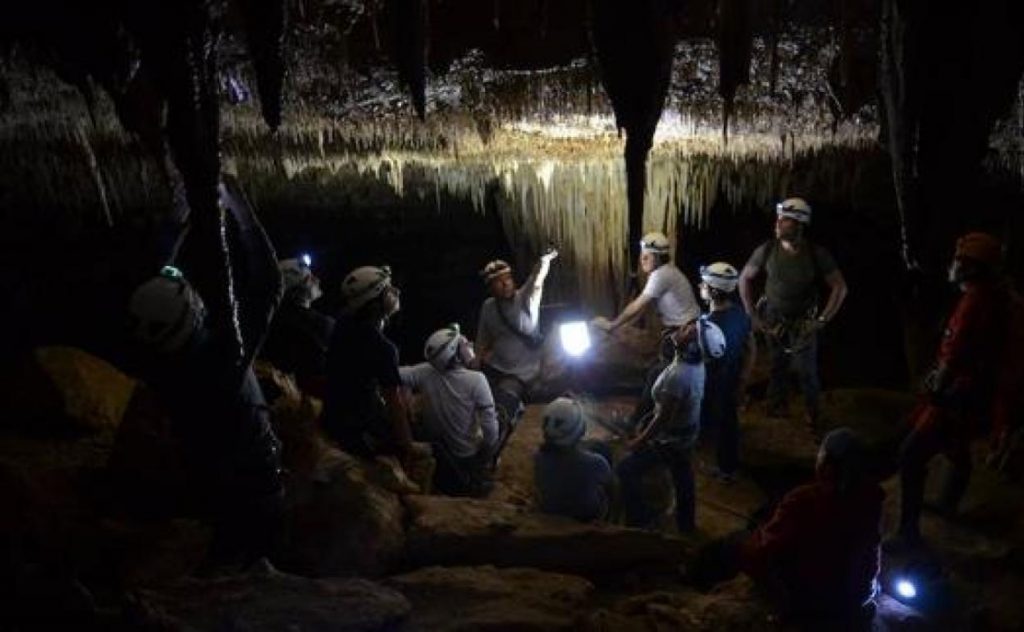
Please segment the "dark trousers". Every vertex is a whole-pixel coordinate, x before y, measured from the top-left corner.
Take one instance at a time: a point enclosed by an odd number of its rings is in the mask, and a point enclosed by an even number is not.
[[[702,406],[701,432],[715,441],[717,464],[719,471],[731,475],[737,470],[739,463],[739,428],[737,391],[738,385],[738,374],[734,380],[727,376],[720,380],[710,376]]]
[[[804,398],[806,409],[812,420],[817,420],[819,413],[820,384],[817,365],[817,337],[813,336],[805,347],[793,353],[787,353],[783,344],[769,335],[768,339],[771,362],[770,382],[768,392],[769,406],[777,409],[785,403],[788,389],[789,371],[791,366],[796,370],[800,387]]]
[[[953,463],[950,477],[946,480],[940,501],[940,507],[951,511],[955,509],[966,490],[972,470],[969,440],[965,437],[955,437],[940,422],[913,430],[901,446],[900,470],[901,492],[900,533],[911,536],[919,536],[919,520],[922,507],[928,464],[935,455],[942,453]]]
[[[644,501],[643,479],[645,474],[661,464],[669,467],[673,478],[676,502],[676,519],[678,531],[685,533],[693,531],[695,527],[695,489],[690,450],[671,448],[647,443],[625,457],[616,468],[622,488],[623,504],[627,526],[647,528],[652,526],[658,515]]]

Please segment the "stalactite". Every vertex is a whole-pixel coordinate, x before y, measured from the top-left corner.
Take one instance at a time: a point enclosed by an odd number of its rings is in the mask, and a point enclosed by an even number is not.
[[[270,129],[276,130],[281,122],[282,94],[285,71],[286,39],[288,31],[288,0],[233,0],[242,13],[246,31],[246,40],[256,73],[258,90],[263,116]]]

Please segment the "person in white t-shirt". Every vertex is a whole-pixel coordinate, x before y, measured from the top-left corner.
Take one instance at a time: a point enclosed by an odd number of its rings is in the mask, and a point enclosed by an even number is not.
[[[603,317],[597,317],[592,321],[592,325],[611,334],[617,329],[638,319],[651,303],[655,305],[663,327],[659,356],[648,369],[640,401],[631,419],[634,424],[653,409],[654,403],[651,392],[654,381],[661,372],[672,360],[678,341],[672,340],[682,325],[696,320],[701,314],[691,283],[672,261],[668,237],[659,232],[650,232],[641,241],[640,267],[648,276],[644,289],[635,299],[628,304],[616,318],[610,321]]]
[[[404,386],[422,394],[425,400],[422,428],[423,438],[434,445],[438,463],[435,481],[439,491],[459,495],[483,495],[489,488],[491,470],[499,445],[499,428],[491,389],[483,373],[466,367],[474,362],[472,347],[456,325],[435,331],[427,340],[424,351],[426,362],[398,368]]]
[[[594,318],[593,325],[610,333],[640,317],[647,307],[653,302],[656,308],[664,329],[674,331],[682,325],[695,319],[701,314],[691,283],[672,261],[669,242],[666,236],[658,231],[647,234],[641,242],[641,253],[640,264],[642,269],[648,276],[644,289],[634,300],[630,302],[616,318],[610,321],[603,317]],[[671,360],[673,352],[670,346],[667,351],[667,361]]]

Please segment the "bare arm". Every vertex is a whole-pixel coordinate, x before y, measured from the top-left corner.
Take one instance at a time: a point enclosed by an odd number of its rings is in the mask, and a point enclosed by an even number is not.
[[[827,321],[833,318],[840,308],[848,293],[848,288],[842,273],[837,269],[825,276],[824,280],[830,289],[830,294],[820,317]]]
[[[657,433],[658,428],[675,415],[677,409],[680,404],[680,400],[676,397],[666,396],[656,404],[654,415],[652,420],[641,432],[641,433],[630,442],[629,446],[632,450],[645,443],[649,438]]]
[[[748,263],[741,272],[738,283],[740,297],[745,311],[749,316],[753,317],[755,304],[754,293],[754,280],[760,272],[760,267]]]
[[[643,294],[641,294],[631,301],[615,319],[609,323],[608,330],[613,331],[636,320],[642,314],[644,310],[650,302],[651,298]]]
[[[544,283],[550,270],[550,263],[557,255],[557,251],[551,250],[540,257],[529,276],[522,286],[523,299],[523,303],[528,309],[531,317],[536,323]]]

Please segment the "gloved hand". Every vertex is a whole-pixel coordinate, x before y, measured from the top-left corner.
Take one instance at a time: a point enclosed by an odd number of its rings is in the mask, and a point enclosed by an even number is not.
[[[923,383],[926,392],[936,395],[940,394],[946,389],[947,375],[948,372],[945,366],[940,365],[929,372],[924,378]]]
[[[550,263],[554,259],[558,257],[558,252],[556,248],[551,247],[541,255],[541,260],[546,263]]]

